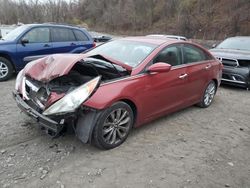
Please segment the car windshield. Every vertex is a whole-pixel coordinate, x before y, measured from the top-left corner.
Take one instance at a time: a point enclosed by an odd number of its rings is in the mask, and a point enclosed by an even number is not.
[[[150,44],[141,42],[122,40],[115,40],[117,41],[112,41],[104,44],[95,48],[87,53],[87,54],[91,56],[99,54],[102,55],[106,56],[119,61],[132,67],[135,67],[141,63],[157,46],[153,44]]]
[[[27,25],[23,25],[23,26],[18,27],[10,32],[5,36],[2,38],[2,40],[11,41],[15,40],[23,31],[27,29],[28,26]]]
[[[235,38],[229,38],[225,40],[216,47],[216,48],[223,49],[228,49],[245,50],[250,51],[250,37],[248,38],[244,37],[240,38],[242,37],[239,37]]]

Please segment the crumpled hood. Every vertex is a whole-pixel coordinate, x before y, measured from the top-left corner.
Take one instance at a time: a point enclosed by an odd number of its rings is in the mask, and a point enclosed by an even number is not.
[[[87,55],[83,54],[55,54],[31,62],[26,65],[24,69],[24,73],[25,75],[35,79],[36,80],[43,82],[48,82],[57,77],[59,77],[68,74],[69,72],[76,63],[81,60]]]
[[[24,74],[38,81],[44,82],[45,83],[50,81],[57,77],[59,77],[68,74],[69,72],[76,63],[85,58],[90,57],[97,57],[108,61],[114,64],[121,66],[130,72],[133,68],[129,66],[113,59],[102,55],[98,55],[90,56],[86,54],[54,54],[31,62],[26,65],[24,69]]]
[[[250,60],[250,51],[242,50],[229,49],[225,49],[213,48],[215,49],[211,49],[210,52],[216,57],[228,58],[233,59]]]

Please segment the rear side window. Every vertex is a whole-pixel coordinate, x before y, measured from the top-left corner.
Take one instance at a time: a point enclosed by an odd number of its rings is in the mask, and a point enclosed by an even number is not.
[[[74,34],[72,30],[67,28],[52,28],[52,38],[53,42],[63,42],[72,41],[76,41]]]
[[[80,41],[88,41],[88,37],[81,31],[77,30],[74,30],[74,34],[75,34],[77,40]]]
[[[184,62],[187,63],[191,63],[195,62],[204,61],[209,59],[208,55],[200,49],[194,46],[190,45],[185,45],[184,47],[183,45],[184,58]]]
[[[49,28],[35,28],[31,30],[26,34],[24,35],[23,39],[25,39],[29,41],[29,43],[46,43],[50,42],[50,33]]]

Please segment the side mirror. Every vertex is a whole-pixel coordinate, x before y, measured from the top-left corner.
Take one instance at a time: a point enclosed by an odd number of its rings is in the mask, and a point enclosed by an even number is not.
[[[157,62],[159,63],[156,63],[148,67],[147,71],[150,73],[155,73],[168,72],[170,71],[172,66],[169,64],[161,62]]]
[[[24,38],[22,39],[21,40],[21,44],[24,45],[30,42],[29,41],[29,40]]]

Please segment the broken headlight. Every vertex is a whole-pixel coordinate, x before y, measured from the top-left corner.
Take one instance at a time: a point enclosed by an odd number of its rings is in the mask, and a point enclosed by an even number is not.
[[[63,113],[74,112],[83,102],[87,100],[89,96],[93,93],[96,87],[97,87],[101,77],[99,76],[91,80],[83,85],[80,86],[64,96],[64,97],[59,100],[43,112],[44,115],[60,114]]]
[[[23,70],[21,70],[18,74],[16,78],[15,87],[15,89],[17,92],[22,82],[23,74]]]

